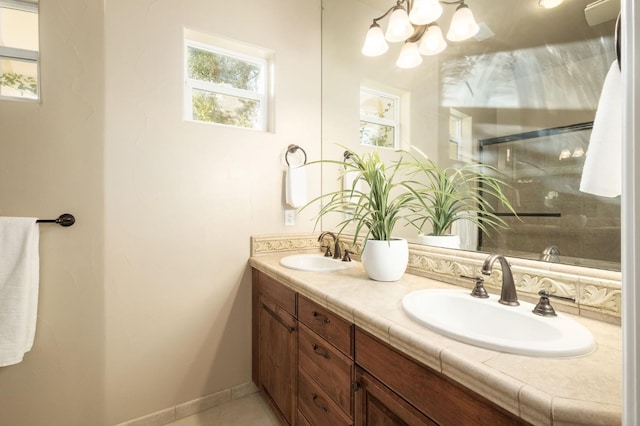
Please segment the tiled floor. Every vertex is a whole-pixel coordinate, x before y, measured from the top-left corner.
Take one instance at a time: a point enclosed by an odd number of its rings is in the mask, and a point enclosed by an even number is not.
[[[189,416],[168,424],[167,426],[280,426],[280,423],[265,400],[261,393],[254,393],[249,395],[229,402],[202,412]]]

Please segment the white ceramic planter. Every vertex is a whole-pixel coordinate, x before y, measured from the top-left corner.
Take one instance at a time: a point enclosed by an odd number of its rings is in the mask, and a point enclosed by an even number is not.
[[[446,235],[438,236],[422,234],[418,234],[418,239],[421,244],[438,247],[457,249],[460,249],[461,245],[460,237],[457,235]]]
[[[361,256],[362,264],[370,279],[378,281],[398,281],[403,275],[407,266],[409,253],[407,239],[393,239],[390,241],[368,240]]]

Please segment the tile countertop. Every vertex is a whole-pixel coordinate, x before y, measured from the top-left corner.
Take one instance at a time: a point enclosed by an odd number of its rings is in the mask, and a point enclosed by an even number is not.
[[[572,315],[565,314],[586,326],[593,334],[597,342],[597,349],[589,355],[572,358],[552,358],[523,356],[494,351],[459,342],[432,331],[411,320],[400,307],[403,296],[412,291],[425,288],[461,288],[446,283],[406,273],[400,281],[389,283],[371,281],[358,261],[352,269],[327,273],[310,272],[293,270],[280,266],[279,259],[291,253],[254,256],[250,258],[249,265],[277,279],[301,294],[324,306],[406,354],[456,381],[534,425],[621,425],[622,377],[622,339],[620,326]]]

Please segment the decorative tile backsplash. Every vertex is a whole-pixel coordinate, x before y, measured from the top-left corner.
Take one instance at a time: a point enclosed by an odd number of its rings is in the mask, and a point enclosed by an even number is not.
[[[621,272],[589,268],[508,257],[519,296],[524,300],[534,303],[538,300],[538,292],[544,289],[555,295],[574,298],[576,303],[554,300],[553,305],[557,310],[618,324],[621,319]],[[473,285],[468,278],[462,278],[461,275],[470,276],[480,275],[480,271],[487,254],[411,244],[407,272],[415,275],[422,276],[469,288]],[[306,234],[276,234],[255,236],[251,240],[251,256],[302,251],[321,251],[316,235]],[[495,267],[492,276],[485,277],[485,286],[490,292],[499,293],[502,279],[500,269]],[[359,258],[356,252],[354,259]],[[344,240],[349,241],[344,235]]]

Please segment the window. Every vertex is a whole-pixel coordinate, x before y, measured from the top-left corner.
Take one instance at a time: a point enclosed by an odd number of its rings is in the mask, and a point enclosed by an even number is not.
[[[469,116],[454,109],[450,109],[449,122],[449,159],[454,160],[461,161],[470,159],[472,155],[471,150],[472,145],[471,140],[471,136],[472,118]]]
[[[39,56],[38,15],[37,3],[20,0],[0,0],[0,98],[8,99],[39,100],[38,60]]]
[[[400,107],[400,100],[399,96],[364,87],[360,88],[360,144],[365,145],[379,147],[399,149]]]
[[[260,56],[247,54],[241,51],[242,47],[238,44],[239,49],[235,50],[198,41],[187,39],[185,49],[186,53],[185,64],[186,87],[185,94],[185,118],[189,120],[227,125],[266,131],[268,127],[268,55],[266,51]],[[217,41],[209,36],[208,40]],[[232,44],[228,42],[220,44]]]

